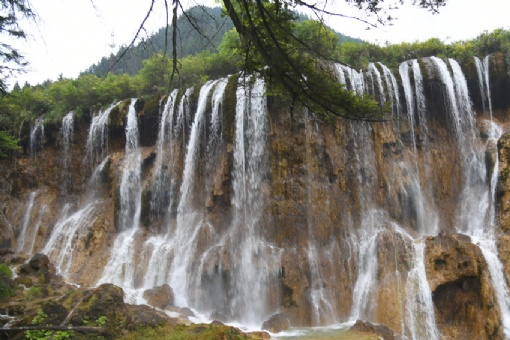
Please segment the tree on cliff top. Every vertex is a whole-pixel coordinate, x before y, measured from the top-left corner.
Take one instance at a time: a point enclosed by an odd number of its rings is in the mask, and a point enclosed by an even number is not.
[[[35,14],[31,8],[28,0],[0,0],[0,35],[1,39],[0,46],[0,58],[1,62],[0,69],[0,94],[6,94],[6,79],[13,75],[14,73],[23,71],[23,69],[27,64],[21,54],[8,42],[9,40],[22,39],[26,38],[26,35],[19,23],[21,19],[35,19]]]
[[[327,38],[328,32],[323,20],[325,16],[349,17],[328,8],[333,8],[336,2],[331,0],[309,2],[302,0],[222,0],[225,13],[230,17],[239,36],[240,42],[237,50],[243,57],[243,70],[250,72],[257,72],[265,76],[269,81],[272,93],[280,95],[289,100],[292,105],[305,106],[321,118],[328,119],[335,117],[366,120],[380,120],[384,113],[375,101],[367,97],[360,97],[347,90],[335,80],[327,66],[327,61],[335,61],[334,55],[325,53],[327,46],[319,47],[317,43],[329,42]],[[403,4],[405,0],[394,0],[389,4],[383,0],[344,0],[368,15],[368,19],[350,17],[351,19],[361,21],[372,27],[391,23],[393,19],[391,13],[398,5]],[[179,71],[176,50],[176,39],[178,28],[176,24],[178,11],[183,9],[181,0],[173,0],[171,9],[167,0],[163,0],[167,14],[167,27],[170,27],[169,20],[171,11],[172,32],[166,35],[172,37],[173,60],[171,82]],[[316,39],[317,35],[300,36],[296,28],[295,10],[306,10],[314,14],[319,23],[319,33],[322,38]],[[447,0],[410,0],[415,5],[437,13]],[[140,26],[139,32],[143,29],[143,25],[152,12],[156,0],[151,0],[151,5],[146,17]],[[193,18],[186,17],[192,24]],[[135,38],[130,46],[134,44]]]

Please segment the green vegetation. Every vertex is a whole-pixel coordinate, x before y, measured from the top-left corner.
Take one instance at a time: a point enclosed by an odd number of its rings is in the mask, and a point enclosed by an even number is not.
[[[49,340],[47,339],[61,340],[70,339],[74,337],[74,332],[70,331],[64,331],[42,330],[29,330],[25,331],[25,335],[26,339],[31,340]],[[48,317],[44,312],[40,309],[37,314],[32,320],[32,325],[43,325]]]
[[[404,43],[391,45],[381,46],[368,43],[355,43],[347,42],[339,45],[337,51],[338,60],[357,69],[365,68],[368,62],[379,61],[391,68],[396,69],[400,63],[406,60],[431,56],[436,56],[442,58],[455,58],[458,62],[463,63],[475,56],[482,58],[487,55],[496,52],[510,53],[510,30],[504,29],[497,29],[492,32],[484,32],[474,39],[465,41],[460,41],[447,44],[436,38],[433,38],[423,42]]]
[[[26,296],[29,301],[37,299],[42,297],[43,295],[40,288],[38,287],[30,287],[26,292]]]
[[[4,263],[0,263],[0,301],[4,300],[15,295],[16,291],[16,285],[12,279],[12,273],[8,266]]]
[[[196,6],[189,9],[186,14],[178,18],[176,24],[178,28],[177,37],[178,57],[183,58],[205,51],[212,52],[216,52],[224,34],[233,28],[232,22],[228,17],[222,16],[221,8],[217,7],[213,8]],[[115,54],[112,54],[108,57],[103,57],[100,62],[91,66],[85,73],[93,74],[99,77],[103,77],[109,72],[116,74],[124,74],[135,75],[142,69],[144,60],[150,58],[155,54],[164,55],[166,46],[166,57],[171,58],[173,52],[172,45],[166,38],[167,28],[163,27],[149,38],[132,47],[122,56],[126,49],[126,46],[122,46]],[[172,31],[173,27],[171,24],[168,28],[168,32]]]
[[[15,73],[20,73],[27,64],[21,54],[9,42],[9,40],[16,39],[25,39],[26,35],[24,31],[20,26],[20,22],[23,19],[33,20],[35,15],[31,8],[29,0],[0,0],[0,35],[2,38],[2,42],[0,45],[0,94],[6,94],[6,80]]]
[[[4,263],[0,263],[0,275],[4,275],[6,277],[10,279],[12,278],[12,272],[8,266]]]

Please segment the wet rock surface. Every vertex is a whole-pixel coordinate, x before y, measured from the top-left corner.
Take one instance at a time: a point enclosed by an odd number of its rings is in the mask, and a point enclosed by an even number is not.
[[[173,289],[172,291],[171,287],[167,284],[161,286],[155,287],[151,289],[146,290],[143,295],[149,305],[162,309],[168,306],[173,304],[174,298]]]
[[[380,336],[382,339],[387,340],[394,340],[396,339],[392,330],[386,326],[373,324],[372,323],[360,320],[357,320],[355,324],[351,327],[351,330],[376,334]]]
[[[496,299],[489,272],[480,248],[471,242],[469,237],[461,234],[452,234],[426,238],[426,264],[427,277],[433,296],[433,300],[436,313],[436,320],[442,333],[452,339],[466,339],[470,338],[485,339],[500,339],[502,335],[500,312]]]
[[[278,333],[283,331],[289,328],[290,326],[290,322],[287,316],[281,313],[272,316],[262,324],[262,329],[268,331],[272,333]]]

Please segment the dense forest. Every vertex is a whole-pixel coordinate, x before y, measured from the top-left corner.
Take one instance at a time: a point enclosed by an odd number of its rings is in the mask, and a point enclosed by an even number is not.
[[[116,54],[104,58],[97,64],[93,65],[76,79],[63,78],[36,85],[15,85],[11,92],[0,97],[0,128],[3,148],[0,152],[0,156],[7,156],[9,150],[15,149],[16,140],[9,136],[18,136],[20,124],[43,116],[46,122],[56,122],[72,110],[77,115],[91,115],[105,105],[128,97],[155,97],[165,95],[173,88],[184,88],[246,69],[246,56],[240,46],[240,40],[228,17],[222,16],[219,8],[203,10],[195,8],[187,12],[188,18],[199,19],[200,29],[181,16],[179,47],[178,74],[172,75],[171,47],[165,43],[165,27],[156,33],[153,37],[136,45],[121,58],[125,47],[121,48]],[[426,41],[381,46],[346,37],[326,28],[316,21],[297,16],[292,28],[298,38],[312,48],[319,49],[325,61],[349,65],[355,68],[365,68],[370,61],[379,61],[394,69],[404,60],[434,55],[443,58],[451,57],[461,61],[474,56],[482,57],[496,51],[510,52],[510,30],[501,29],[483,33],[473,40],[445,43],[438,39],[430,39]],[[200,36],[199,31],[208,32],[209,36]],[[117,61],[111,72],[107,70]],[[280,94],[277,89],[270,94]]]

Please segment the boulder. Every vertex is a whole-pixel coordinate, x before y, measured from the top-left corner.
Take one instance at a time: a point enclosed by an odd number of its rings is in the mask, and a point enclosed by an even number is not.
[[[130,319],[126,326],[129,329],[136,329],[140,327],[155,327],[160,326],[166,324],[169,320],[168,316],[163,313],[156,310],[148,306],[140,305],[128,305],[127,310],[130,316]]]
[[[26,263],[20,266],[17,272],[19,276],[31,276],[36,277],[39,283],[49,283],[53,280],[57,278],[56,271],[54,266],[46,255],[42,254],[36,254]]]
[[[351,331],[352,330],[360,332],[364,332],[371,333],[379,335],[382,339],[387,340],[394,340],[395,338],[393,331],[391,329],[384,325],[376,325],[369,322],[364,321],[360,320],[357,320],[355,324],[351,327]]]
[[[41,306],[41,311],[47,316],[44,320],[44,324],[59,325],[65,320],[68,315],[68,310],[61,304],[55,301],[45,301]]]
[[[116,320],[120,318],[126,318],[128,314],[123,300],[124,294],[122,289],[112,284],[103,284],[95,289],[85,296],[80,304],[77,308],[71,320],[71,325],[82,325],[88,321],[95,321],[102,317],[107,317],[108,321],[122,321],[123,324],[125,320]]]
[[[146,299],[148,304],[154,307],[158,308],[163,309],[168,306],[173,304],[174,300],[174,296],[172,288],[167,284],[163,284],[165,285],[155,287],[151,289],[146,290],[143,295],[144,299]]]
[[[272,316],[262,324],[262,329],[268,331],[272,333],[278,333],[287,329],[290,327],[290,322],[288,318],[285,314],[281,313],[279,313]]]

